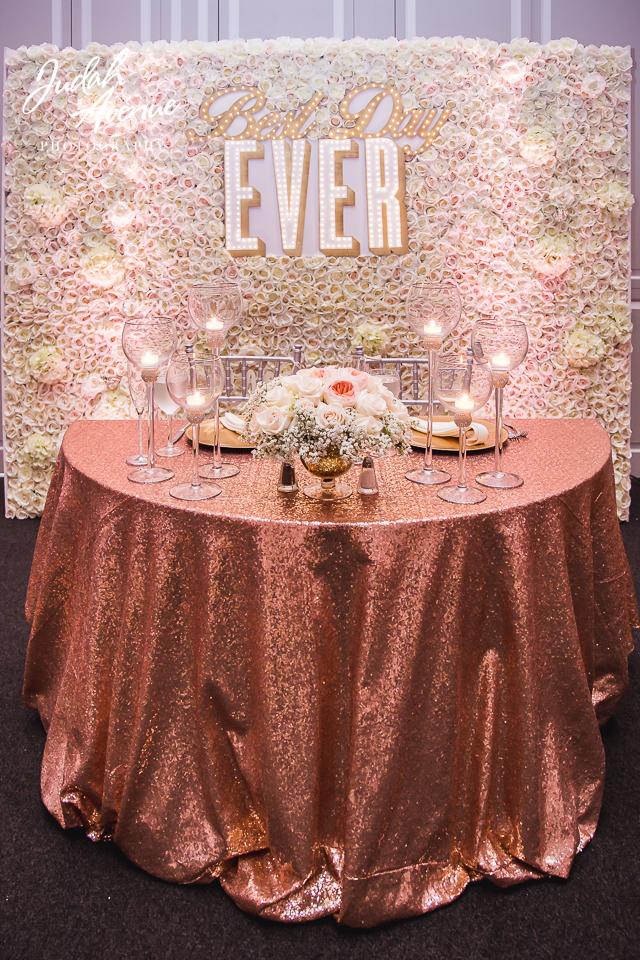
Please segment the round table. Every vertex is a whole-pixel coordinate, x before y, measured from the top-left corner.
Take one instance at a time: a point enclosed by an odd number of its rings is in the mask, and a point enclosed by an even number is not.
[[[25,702],[39,710],[47,732],[42,771],[43,802],[63,827],[82,826],[92,839],[111,838],[139,867],[172,882],[219,882],[240,907],[266,917],[292,922],[330,915],[358,927],[424,912],[455,899],[469,882],[486,876],[502,886],[545,875],[567,877],[574,857],[594,835],[602,797],[605,758],[598,724],[611,715],[625,687],[635,600],[616,515],[609,440],[595,421],[527,421],[528,438],[508,446],[509,467],[526,477],[520,490],[487,491],[487,502],[467,508],[442,502],[433,490],[406,482],[407,459],[393,457],[377,465],[381,495],[328,505],[276,492],[278,465],[242,455],[241,472],[215,500],[194,504],[171,500],[167,484],[144,486],[129,484],[124,459],[135,447],[135,424],[120,422],[77,422],[66,433],[42,520],[27,599],[30,634],[24,688]],[[489,455],[468,458],[471,474],[488,468]],[[189,475],[189,456],[170,462],[178,477]]]

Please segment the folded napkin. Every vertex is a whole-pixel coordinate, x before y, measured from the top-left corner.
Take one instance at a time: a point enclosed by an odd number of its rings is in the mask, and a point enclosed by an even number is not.
[[[487,427],[477,422],[472,422],[467,432],[467,442],[471,445],[483,444],[487,442],[489,435]],[[434,421],[433,426],[433,435],[440,437],[458,437],[460,431],[454,421]],[[428,429],[428,421],[420,418],[412,418],[412,428],[418,432],[427,434]]]
[[[244,432],[245,426],[245,420],[240,416],[231,412],[227,411],[220,418],[220,422],[229,430],[235,433],[240,434]]]

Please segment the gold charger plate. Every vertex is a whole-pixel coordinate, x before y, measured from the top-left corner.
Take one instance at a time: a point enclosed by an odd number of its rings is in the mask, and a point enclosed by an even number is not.
[[[467,453],[481,452],[493,449],[495,445],[495,427],[493,421],[478,418],[474,421],[485,426],[488,430],[488,437],[486,443],[467,445]],[[459,442],[457,437],[443,437],[433,436],[433,450],[438,452],[459,453]],[[426,434],[412,429],[411,434],[411,446],[418,449],[426,449]],[[442,422],[452,419],[436,415],[434,422]],[[502,435],[503,443],[508,439],[508,431],[503,427]]]
[[[239,435],[231,431],[221,423],[221,445],[224,449],[243,451],[249,451],[253,449],[252,445],[248,444],[241,439]],[[214,424],[212,420],[205,420],[200,427],[200,445],[206,447],[213,447],[215,443],[215,435]],[[186,432],[187,439],[191,442],[192,430],[190,426]]]

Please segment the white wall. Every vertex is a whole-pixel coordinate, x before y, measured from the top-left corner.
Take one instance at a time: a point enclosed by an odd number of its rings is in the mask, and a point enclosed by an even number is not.
[[[93,40],[108,44],[127,40],[188,39],[213,40],[238,37],[313,36],[364,37],[452,35],[483,36],[503,42],[520,35],[544,42],[556,37],[571,36],[583,43],[631,44],[636,64],[640,53],[640,0],[447,0],[0,0],[0,46],[13,47],[44,42],[81,47]],[[632,215],[632,305],[634,309],[634,337],[632,415],[634,461],[631,471],[640,475],[640,89],[636,67],[632,105],[632,189],[638,199]]]

